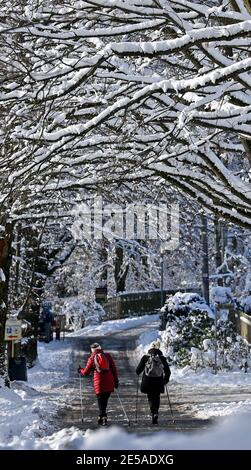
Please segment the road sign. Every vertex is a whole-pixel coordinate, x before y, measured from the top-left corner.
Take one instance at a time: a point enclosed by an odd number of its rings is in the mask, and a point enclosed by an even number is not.
[[[11,341],[20,340],[22,337],[22,323],[20,320],[16,320],[15,319],[11,320],[7,320],[5,326],[5,341]]]

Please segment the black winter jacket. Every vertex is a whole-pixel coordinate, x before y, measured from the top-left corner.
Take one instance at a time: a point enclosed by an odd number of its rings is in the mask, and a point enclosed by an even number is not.
[[[155,348],[148,350],[148,354],[143,356],[140,361],[136,369],[136,374],[139,375],[143,372],[142,380],[141,385],[141,392],[147,394],[153,392],[160,393],[164,393],[164,385],[168,383],[171,373],[168,363],[161,350]],[[151,354],[155,355],[159,355],[163,364],[164,370],[164,376],[160,377],[150,377],[146,375],[144,371],[146,363],[148,360]]]

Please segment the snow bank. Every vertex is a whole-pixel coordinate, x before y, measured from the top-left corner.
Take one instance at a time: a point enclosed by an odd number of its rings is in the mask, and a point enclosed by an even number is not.
[[[36,436],[37,437],[53,431],[53,427],[48,424],[48,419],[54,408],[53,404],[48,402],[48,397],[44,397],[38,392],[29,387],[24,382],[17,382],[12,385],[14,389],[0,388],[0,441],[3,447],[10,441],[17,442],[17,438],[19,443],[28,438],[32,439]]]
[[[49,390],[53,388],[57,385],[61,385],[63,382],[68,380],[69,374],[69,368],[71,361],[71,357],[72,351],[70,345],[67,344],[67,341],[61,342],[39,343],[38,346],[38,360],[36,365],[28,371],[28,384],[34,387],[38,390]]]
[[[214,387],[225,386],[229,387],[236,386],[251,386],[251,372],[245,373],[242,371],[230,371],[224,372],[220,371],[215,374],[210,370],[205,369],[194,371],[188,366],[181,369],[174,367],[171,368],[172,372],[172,380],[178,383],[188,384],[192,386],[204,385],[207,387]]]
[[[209,432],[203,431],[187,435],[182,433],[172,432],[157,432],[152,435],[144,436],[140,436],[134,433],[128,433],[118,427],[113,427],[96,431],[87,430],[85,433],[73,427],[69,429],[64,429],[40,440],[22,439],[15,438],[6,445],[0,445],[0,450],[7,449],[41,449],[64,450],[131,450],[139,449],[145,450],[167,450],[165,449],[179,450],[192,449],[197,450],[201,449],[228,450],[251,450],[250,436],[251,432],[251,413],[228,418],[211,428]]]
[[[146,315],[139,317],[135,317],[127,318],[120,320],[115,320],[107,321],[97,326],[90,326],[83,328],[79,331],[68,334],[67,337],[84,336],[89,336],[102,335],[102,336],[112,332],[120,331],[129,329],[149,323],[159,320],[159,315]]]
[[[11,441],[13,448],[21,448],[26,439],[36,439],[54,432],[54,416],[58,409],[66,400],[66,393],[64,389],[64,384],[68,381],[69,373],[69,365],[71,362],[71,350],[66,341],[59,344],[58,342],[47,344],[39,342],[38,349],[39,360],[34,368],[28,370],[28,382],[17,381],[11,382],[11,389],[5,388],[0,388],[0,442],[3,448],[8,448]]]

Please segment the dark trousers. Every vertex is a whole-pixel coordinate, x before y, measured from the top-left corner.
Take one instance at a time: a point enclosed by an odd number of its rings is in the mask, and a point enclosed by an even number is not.
[[[158,412],[160,404],[160,393],[153,392],[149,392],[147,395],[150,408],[151,413],[154,414],[158,414]]]
[[[99,408],[99,411],[100,417],[105,417],[107,416],[106,411],[108,400],[110,396],[110,393],[104,393],[96,394]]]
[[[45,333],[45,342],[48,343],[50,342],[51,338],[51,322],[45,322],[45,324],[43,325],[45,325],[44,329]]]

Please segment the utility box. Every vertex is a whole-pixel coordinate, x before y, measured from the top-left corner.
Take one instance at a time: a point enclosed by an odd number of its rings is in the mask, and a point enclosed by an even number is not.
[[[26,358],[24,357],[19,357],[17,358],[11,357],[9,358],[8,369],[8,373],[10,381],[18,380],[23,381],[27,381],[27,375]]]
[[[95,301],[100,304],[102,304],[106,302],[107,300],[107,287],[99,287],[95,289]]]

